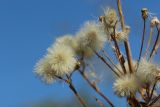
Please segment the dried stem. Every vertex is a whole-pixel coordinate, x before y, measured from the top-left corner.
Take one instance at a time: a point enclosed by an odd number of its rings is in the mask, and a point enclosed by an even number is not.
[[[152,39],[153,32],[153,28],[150,28],[150,33],[149,40],[148,41],[146,50],[144,58],[145,57],[147,57],[151,43]]]
[[[148,105],[149,107],[156,103],[160,98],[160,95],[159,95]]]
[[[82,76],[88,83],[100,96],[106,100],[104,101],[107,101],[111,107],[115,107],[114,106],[110,100],[100,91],[96,85],[97,84],[92,83],[85,74],[84,71],[79,70],[79,71]]]
[[[113,40],[115,47],[115,51],[121,66],[123,71],[124,71],[125,75],[127,73],[126,70],[124,63],[125,63],[125,60],[123,56],[120,51],[118,44],[115,37],[115,28],[114,29],[114,34],[112,35],[111,36],[112,41]]]
[[[69,87],[74,94],[80,102],[81,103],[83,107],[88,107],[86,103],[84,101],[76,90],[72,82],[71,78],[69,78],[68,74],[67,77],[69,79],[65,79],[59,76],[54,75],[56,76],[55,77],[63,81],[67,84],[69,85]]]
[[[102,104],[102,100],[101,102],[98,98],[95,97],[96,102],[97,102],[100,107],[105,107],[103,103]]]
[[[133,72],[134,71],[133,67],[132,56],[130,46],[128,40],[127,40],[123,42],[125,43],[124,44],[126,52],[128,63],[129,68],[130,72]],[[118,11],[119,13],[121,24],[122,30],[124,31],[125,30],[125,26],[123,13],[122,10],[121,1],[119,0],[117,0]]]
[[[99,56],[97,57],[100,58],[110,69],[112,71],[117,75],[115,76],[121,77],[119,75],[112,67],[106,60],[95,51],[93,52],[97,55],[95,56]]]
[[[160,32],[158,26],[156,26],[158,34],[157,32],[157,35],[156,40],[151,52],[149,58],[149,60],[153,60],[152,59],[158,48],[160,44],[158,42],[160,34]]]
[[[117,20],[113,28],[114,31],[112,35],[111,33],[111,39],[113,40],[115,48],[115,52],[119,62],[121,66],[124,73],[126,73],[126,70],[124,65],[125,61],[124,57],[123,56],[120,51],[118,44],[115,37],[116,33],[115,31],[116,29]],[[107,24],[105,18],[106,17],[101,17],[100,23],[101,21],[102,25],[103,23],[105,27],[108,32]]]
[[[141,107],[140,103],[138,101],[135,97],[134,94],[133,95],[132,92],[130,97],[127,97],[127,100],[130,106],[133,107]]]
[[[122,73],[120,69],[115,65],[113,61],[106,52],[107,51],[102,50],[102,52],[103,52],[105,56],[112,65],[121,73]]]
[[[152,88],[151,93],[149,97],[148,104],[152,98],[156,85],[157,81],[156,80]]]
[[[144,17],[143,21],[144,23],[143,27],[143,31],[141,43],[140,54],[139,52],[138,64],[137,68],[138,70],[140,60],[141,58],[143,47],[144,43],[144,39],[146,30],[146,19]]]
[[[71,84],[70,82],[69,87],[73,92],[80,102],[83,106],[83,107],[87,107],[87,105],[84,101],[80,96],[76,90],[72,83]]]

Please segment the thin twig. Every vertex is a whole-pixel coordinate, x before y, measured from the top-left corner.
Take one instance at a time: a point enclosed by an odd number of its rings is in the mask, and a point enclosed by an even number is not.
[[[138,70],[140,60],[141,58],[143,47],[144,43],[144,39],[146,30],[146,19],[144,17],[143,21],[144,25],[143,26],[143,32],[141,42],[141,46],[139,55],[137,68]],[[136,69],[136,71],[137,71],[137,70]]]
[[[129,42],[128,41],[127,39],[125,42],[124,40],[124,44],[127,57],[129,69],[131,73],[134,71],[132,59],[132,56]],[[123,13],[122,10],[121,1],[119,0],[117,0],[118,11],[119,13],[121,24],[122,30],[124,31],[125,30],[125,26]]]
[[[83,107],[87,107],[87,105],[84,101],[80,96],[76,90],[72,83],[71,84],[70,82],[69,87],[73,92],[80,102],[83,106]]]
[[[121,77],[119,75],[112,67],[106,60],[95,51],[94,52],[98,58],[100,58],[110,69],[112,71],[117,75],[115,76]]]
[[[117,58],[121,66],[124,73],[126,73],[125,65],[124,67],[125,60],[122,54],[121,54],[117,41],[116,41],[115,35],[116,35],[115,29],[116,30],[117,20],[113,28],[114,31],[113,34],[109,34],[109,35],[111,35],[111,38],[114,41],[115,50],[114,51],[116,53]],[[101,17],[102,20],[100,20],[101,23],[104,24],[106,30],[109,31],[108,28],[107,28],[108,26],[107,26],[106,20],[104,18],[106,17]],[[102,20],[103,20],[103,21]],[[108,34],[107,35],[108,35]]]
[[[130,93],[132,94],[128,97],[127,98],[128,104],[132,107],[141,107],[140,102],[138,101],[133,93]]]
[[[97,102],[100,107],[105,107],[103,103],[102,104],[102,100],[101,102],[98,98],[95,97],[96,102]]]
[[[63,81],[67,84],[69,85],[69,87],[74,94],[80,102],[81,103],[83,107],[89,107],[87,105],[84,101],[80,96],[76,90],[72,82],[71,77],[70,79],[68,75],[66,75],[68,79],[68,80],[65,79],[59,76],[55,75],[55,77]]]
[[[160,32],[158,26],[156,26],[158,32],[157,35],[155,43],[150,54],[149,59],[151,61],[159,46],[158,42],[160,34]]]
[[[154,90],[155,90],[156,85],[157,81],[156,80],[152,88],[151,93],[149,97],[148,104],[152,98]]]
[[[148,105],[149,107],[156,103],[160,98],[160,95],[159,95]]]
[[[150,30],[150,34],[149,39],[148,41],[146,50],[144,58],[145,57],[147,57],[151,43],[152,39],[153,32],[153,28],[151,26]]]
[[[106,52],[107,51],[103,50],[101,51],[105,54],[104,55],[108,60],[117,70],[118,71],[122,74],[122,71],[115,65],[113,61]]]
[[[97,84],[92,83],[85,74],[84,71],[79,70],[79,71],[82,76],[94,90],[103,98],[109,103],[111,107],[115,107],[114,106],[110,100],[100,91],[96,85]]]
[[[115,35],[115,27],[114,29],[114,34],[112,35],[111,33],[111,38],[113,41],[115,46],[115,50],[119,61],[122,68],[124,72],[125,75],[127,73],[126,70],[124,63],[125,63],[125,60],[123,56],[120,51],[120,49],[116,40]]]

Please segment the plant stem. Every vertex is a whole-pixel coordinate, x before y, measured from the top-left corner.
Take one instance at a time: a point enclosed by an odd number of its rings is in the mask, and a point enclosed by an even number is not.
[[[100,58],[111,70],[112,71],[116,74],[116,76],[120,77],[118,73],[114,70],[110,64],[108,64],[108,62],[101,56],[95,51],[94,52],[98,58]]]
[[[144,58],[145,57],[147,57],[151,43],[152,39],[153,32],[153,28],[150,28],[150,36],[148,41],[146,50]]]
[[[112,65],[122,74],[121,70],[115,65],[113,61],[106,52],[107,51],[102,50],[102,52],[103,52],[105,56]]]
[[[84,101],[80,96],[76,90],[72,83],[71,84],[70,82],[69,87],[78,99],[83,106],[83,107],[87,107],[87,105]]]
[[[67,84],[69,85],[69,87],[74,94],[80,102],[81,103],[83,107],[88,107],[86,103],[84,101],[80,96],[76,90],[72,82],[71,78],[69,78],[68,74],[67,77],[69,79],[65,79],[59,76],[55,75],[55,77],[63,81]]]
[[[84,72],[84,71],[79,70],[79,71],[82,76],[88,83],[100,96],[106,100],[104,101],[107,101],[111,107],[115,107],[114,106],[110,100],[100,91],[96,85],[97,84],[92,83],[87,77]]]
[[[137,68],[138,70],[140,60],[141,58],[143,47],[144,43],[144,39],[146,30],[146,19],[144,17],[143,21],[144,23],[143,27],[143,31],[141,43],[141,46],[139,55]]]
[[[155,43],[150,54],[149,59],[149,60],[153,60],[152,59],[158,48],[160,44],[160,43],[158,43],[159,38],[160,34],[160,32],[158,26],[156,26],[158,32],[157,35]]]
[[[127,98],[128,104],[132,107],[141,107],[140,103],[138,101],[135,97],[134,94],[132,94],[128,97]]]
[[[123,56],[120,51],[118,44],[115,38],[115,27],[114,29],[114,35],[111,35],[111,37],[113,41],[115,46],[115,50],[119,61],[122,68],[124,72],[125,75],[127,73],[126,70],[124,63],[125,63],[125,60]]]
[[[134,71],[133,67],[132,56],[130,46],[128,40],[124,41],[124,44],[126,52],[128,63],[129,69],[131,73]],[[118,11],[120,16],[121,25],[123,32],[125,30],[125,26],[123,13],[122,10],[121,1],[119,0],[117,0]]]
[[[148,103],[149,103],[152,98],[154,90],[155,90],[156,85],[157,81],[156,80],[152,88],[149,98]]]
[[[104,107],[104,104],[101,102],[103,101],[101,101],[97,98],[95,97],[96,102],[97,102],[100,107]]]
[[[158,95],[148,106],[150,107],[154,104],[160,99],[160,95]]]

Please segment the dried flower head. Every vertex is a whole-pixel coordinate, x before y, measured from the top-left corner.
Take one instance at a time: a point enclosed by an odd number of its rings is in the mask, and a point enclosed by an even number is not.
[[[139,85],[137,84],[137,80],[135,75],[133,74],[129,74],[125,75],[123,77],[117,78],[114,84],[113,85],[114,90],[117,95],[120,96],[130,96],[131,93],[135,93],[139,88]]]
[[[116,23],[118,18],[117,15],[116,10],[109,8],[108,8],[104,10],[105,18],[106,23],[108,27],[114,27]]]
[[[125,27],[124,31],[120,30],[121,31],[116,31],[116,36],[115,36],[117,41],[119,42],[128,40],[128,36],[130,32],[130,27],[129,26],[125,26]]]
[[[78,32],[76,37],[76,41],[78,44],[78,54],[82,54],[86,57],[89,57],[93,55],[93,50],[97,51],[103,48],[104,43],[105,41],[105,37],[104,35],[99,28],[99,26],[96,22],[92,21],[88,22],[86,22],[79,32]]]
[[[157,74],[158,76],[159,70],[156,68],[158,67],[145,59],[141,59],[138,69],[136,73],[137,73],[137,77],[138,77],[141,83],[145,85],[146,83],[149,84],[147,83],[151,84],[155,84],[154,83],[156,79]]]
[[[69,74],[70,73],[75,69],[76,63],[77,62],[75,58],[75,54],[73,50],[69,46],[61,45],[55,45],[49,48],[48,49],[48,53],[46,57],[48,58],[48,61],[51,66],[52,70],[53,68],[57,73],[57,75],[61,75],[60,76],[65,74]]]
[[[54,76],[55,76],[57,72],[56,72],[52,69],[50,64],[49,63],[49,59],[46,57],[42,58],[35,66],[35,71],[34,71],[36,75],[38,75],[45,83],[49,84],[54,83],[52,82],[56,79],[55,78]]]
[[[142,18],[145,19],[148,17],[148,9],[146,8],[142,8],[141,13],[142,11]]]
[[[150,23],[150,26],[153,27],[157,26],[160,22],[158,18],[157,17],[153,17]]]
[[[119,42],[128,40],[128,33],[127,33],[123,31],[119,32],[116,32],[116,36],[115,37],[118,42],[119,40]]]

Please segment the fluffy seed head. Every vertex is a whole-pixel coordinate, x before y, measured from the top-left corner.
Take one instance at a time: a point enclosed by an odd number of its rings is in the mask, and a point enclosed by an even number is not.
[[[146,83],[149,84],[147,83],[151,84],[154,84],[156,77],[160,71],[158,70],[156,65],[153,64],[145,59],[141,59],[139,66],[139,67],[136,73],[137,73],[137,77],[138,77],[141,83],[145,85]]]
[[[128,40],[128,33],[127,33],[123,31],[119,32],[116,32],[116,40],[119,41],[119,42]]]
[[[153,27],[157,26],[160,22],[158,18],[157,17],[153,17],[150,23],[150,26]]]
[[[108,8],[104,10],[105,17],[106,23],[108,27],[114,27],[116,22],[118,18],[117,19],[117,14],[115,10],[110,8]]]
[[[40,77],[42,80],[43,81],[48,84],[54,83],[53,82],[55,79],[54,74],[55,76],[57,72],[52,69],[50,64],[49,63],[49,59],[46,57],[42,58],[35,66],[35,71],[34,71],[36,75]]]
[[[131,94],[129,93],[134,93],[139,89],[139,85],[137,84],[137,80],[135,75],[133,74],[129,74],[125,75],[123,77],[117,78],[114,84],[113,85],[114,90],[117,95],[122,97],[123,96],[128,96]]]
[[[55,70],[57,73],[57,75],[61,75],[59,76],[66,74],[71,73],[74,69],[76,65],[76,61],[77,62],[75,58],[75,54],[73,50],[69,46],[61,45],[55,45],[53,46],[48,49],[48,53],[46,57],[49,59],[48,61],[51,66],[51,68]]]
[[[92,21],[88,22],[87,21],[78,33],[77,32],[76,40],[78,44],[78,51],[79,53],[84,55],[85,57],[89,57],[93,55],[93,50],[96,50],[97,51],[101,49],[101,47],[102,49],[105,41],[105,39],[104,34],[100,31],[99,26],[96,22]]]

